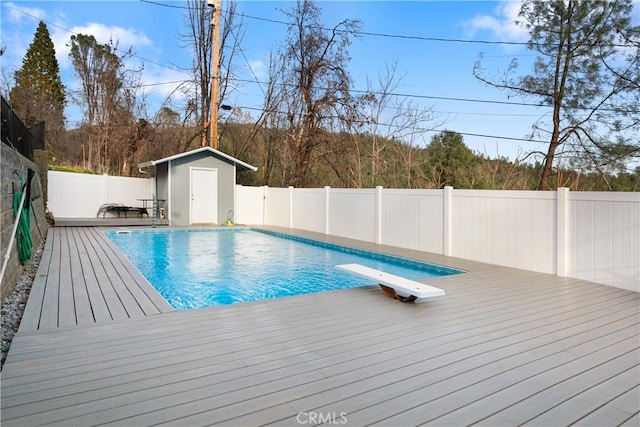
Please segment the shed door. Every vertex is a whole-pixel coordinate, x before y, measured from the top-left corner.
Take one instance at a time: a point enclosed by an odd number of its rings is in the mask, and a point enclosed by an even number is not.
[[[190,181],[191,191],[191,224],[215,224],[218,222],[217,213],[217,169],[191,168],[191,177]]]

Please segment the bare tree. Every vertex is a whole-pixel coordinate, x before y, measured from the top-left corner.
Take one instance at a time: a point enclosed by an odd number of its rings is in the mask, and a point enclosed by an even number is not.
[[[287,153],[285,177],[288,184],[300,187],[305,185],[312,164],[321,144],[328,143],[327,129],[335,127],[332,122],[346,116],[345,110],[352,107],[352,98],[350,92],[351,80],[347,70],[349,58],[347,49],[350,43],[350,36],[360,25],[359,21],[346,19],[330,29],[325,29],[320,22],[321,10],[311,0],[300,0],[289,9],[283,11],[289,20],[287,39],[279,58],[278,80],[273,83],[279,88],[280,110],[286,111]]]
[[[81,90],[74,94],[74,100],[84,109],[84,125],[89,131],[87,153],[87,167],[105,173],[109,172],[111,160],[110,151],[111,132],[115,127],[118,115],[130,115],[126,108],[128,94],[123,91],[123,84],[128,80],[126,76],[128,72],[124,67],[125,58],[132,56],[130,50],[118,56],[118,43],[113,41],[108,44],[101,44],[97,42],[94,36],[79,34],[71,36],[71,48],[70,55],[75,70],[81,81]]]
[[[368,82],[367,112],[364,114],[367,118],[365,128],[371,136],[371,147],[367,154],[370,160],[371,180],[368,184],[372,186],[384,184],[409,188],[413,186],[413,175],[416,165],[415,150],[427,144],[423,136],[430,130],[437,128],[444,124],[445,119],[434,112],[432,108],[418,105],[407,97],[397,95],[398,90],[401,86],[403,77],[398,75],[397,64],[386,64],[384,73],[379,75],[376,83]],[[390,146],[394,152],[394,157],[384,155]],[[393,158],[397,164],[391,165],[387,163]]]

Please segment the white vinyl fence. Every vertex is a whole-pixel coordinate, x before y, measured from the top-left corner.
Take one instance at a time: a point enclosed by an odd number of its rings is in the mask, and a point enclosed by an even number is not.
[[[150,178],[135,178],[85,174],[54,171],[48,171],[48,194],[47,209],[53,214],[54,218],[94,218],[100,206],[105,203],[121,203],[127,206],[141,206],[139,199],[148,199],[152,197],[154,190],[154,180]]]
[[[545,192],[531,191],[455,190],[450,187],[440,190],[362,189],[335,189],[329,188],[303,189],[236,186],[234,221],[239,224],[269,225],[306,230],[365,241],[435,253],[504,266],[577,278],[640,292],[640,193],[598,192],[570,192],[566,189]],[[56,218],[94,218],[101,204],[114,202],[137,207],[139,200],[151,198],[154,191],[154,180],[150,178],[130,178],[48,171],[48,208]]]
[[[312,231],[394,246],[436,253],[498,265],[577,278],[640,292],[640,193],[570,192],[566,189],[545,192],[528,191],[455,190],[450,187],[440,190],[357,189],[304,189],[237,186],[236,223],[279,226]]]

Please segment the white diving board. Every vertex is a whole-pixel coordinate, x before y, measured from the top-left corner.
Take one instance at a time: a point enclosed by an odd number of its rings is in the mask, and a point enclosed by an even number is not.
[[[358,264],[345,264],[341,265],[336,265],[336,268],[353,274],[372,279],[378,282],[385,295],[398,299],[403,302],[410,302],[426,298],[446,295],[446,291],[419,282],[371,268]]]

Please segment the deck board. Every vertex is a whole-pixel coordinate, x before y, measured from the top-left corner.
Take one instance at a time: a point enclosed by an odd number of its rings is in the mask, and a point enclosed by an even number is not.
[[[121,278],[127,285],[127,290],[133,297],[141,310],[138,314],[150,315],[173,310],[169,303],[158,294],[156,290],[151,287],[146,279],[129,261],[117,248],[113,242],[103,235],[95,235],[96,240],[99,240],[99,244],[104,247],[105,252],[113,265],[118,267],[118,272]]]
[[[528,413],[526,418],[522,412],[517,418],[511,417],[516,421],[525,419],[528,425],[536,425],[541,426],[553,424],[569,425],[577,422],[592,412],[594,407],[601,404],[602,396],[610,396],[615,398],[617,393],[621,390],[629,389],[637,386],[638,375],[637,352],[630,368],[624,371],[618,366],[611,370],[606,363],[589,371],[572,381],[567,381],[557,386],[557,390],[542,397],[547,401],[543,404],[550,409],[541,415]],[[568,399],[562,401],[569,393],[559,389],[563,387],[574,387],[576,394]],[[498,422],[495,418],[486,420],[490,425],[503,425],[512,423]],[[522,404],[511,409],[514,413],[526,407]],[[594,375],[597,368],[601,379]],[[626,413],[627,419],[631,414]],[[555,400],[551,399],[555,396]]]
[[[60,270],[60,262],[62,254],[61,249],[62,237],[58,232],[58,236],[53,241],[52,251],[48,268],[47,278],[44,284],[45,288],[38,328],[42,325],[48,325],[45,327],[58,328],[59,296]]]
[[[108,256],[106,249],[96,237],[94,233],[87,233],[86,239],[90,242],[92,249],[91,253],[93,254],[95,260],[94,267],[99,270],[99,274],[105,277],[99,282],[106,284],[102,288],[111,314],[114,319],[119,318],[133,318],[142,316],[142,312],[139,306],[135,301],[129,289],[120,276],[118,270],[113,264]]]
[[[55,234],[52,229],[49,229],[40,261],[32,286],[27,304],[23,313],[19,327],[19,331],[37,330],[40,320],[46,284],[48,277],[48,272],[53,249],[53,245],[55,238]]]
[[[66,267],[74,284],[76,308],[109,289],[126,315],[112,309],[113,301],[103,297],[104,308],[121,315],[56,328],[30,320],[15,338],[2,375],[2,423],[8,425],[83,425],[102,424],[125,425],[296,425],[298,414],[312,412],[346,417],[347,425],[457,425],[477,423],[485,425],[563,425],[575,422],[584,425],[631,425],[638,420],[639,363],[640,299],[637,293],[576,280],[423,254],[423,259],[467,270],[469,274],[439,278],[429,282],[448,293],[420,304],[405,304],[383,296],[378,287],[372,286],[190,311],[168,311],[162,300],[98,229],[76,228],[52,235],[49,272],[59,276]],[[35,304],[27,306],[30,319],[36,318],[47,290],[37,288],[33,293]],[[63,263],[65,241],[71,262]],[[85,281],[77,284],[79,264]],[[83,297],[79,284],[86,287],[88,298]],[[134,303],[140,311],[129,310]]]
[[[76,310],[77,305],[80,305],[81,301],[76,304],[76,293],[74,287],[74,283],[72,279],[72,264],[70,252],[70,246],[74,244],[70,240],[69,229],[64,229],[62,234],[60,251],[61,251],[60,261],[58,303],[58,325],[61,327],[77,325]]]
[[[88,301],[93,318],[89,317],[79,316],[78,320],[87,321],[86,325],[91,323],[92,318],[94,322],[99,323],[113,320],[100,285],[99,280],[89,255],[90,248],[87,246],[88,242],[83,231],[74,227],[74,232],[75,240],[79,256],[79,260],[82,267],[82,272],[85,286],[87,290]],[[78,323],[82,325],[86,323]]]
[[[82,266],[82,256],[80,251],[83,246],[78,240],[77,230],[73,228],[69,228],[66,230],[69,241],[71,278],[73,284],[74,304],[75,319],[78,324],[85,324],[94,322],[95,320],[91,303],[89,297],[88,288]]]

